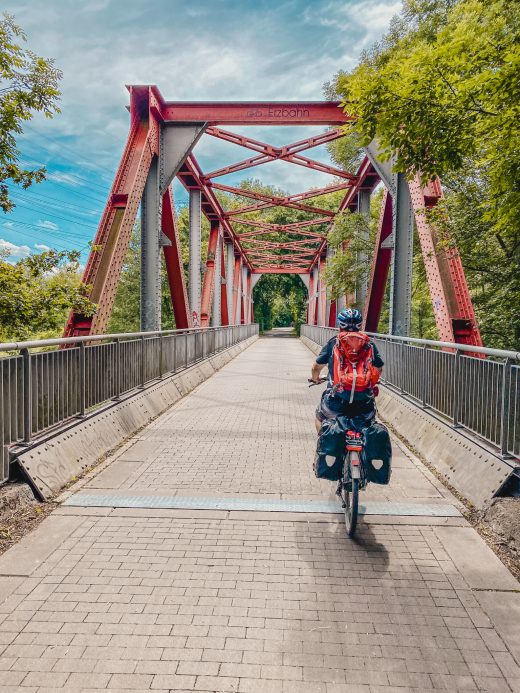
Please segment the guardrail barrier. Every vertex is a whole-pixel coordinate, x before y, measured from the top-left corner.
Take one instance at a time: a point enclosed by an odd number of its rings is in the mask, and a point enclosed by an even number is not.
[[[456,428],[464,428],[496,447],[502,456],[520,457],[520,353],[458,344],[372,333],[368,333],[378,348],[385,362],[382,382],[411,398],[420,407],[433,410]],[[322,345],[337,333],[338,329],[308,325],[302,325],[301,334],[317,344]]]
[[[0,400],[0,483],[8,479],[9,471],[9,446],[16,444],[30,444],[33,437],[75,417],[79,417],[152,381],[185,369],[258,333],[258,324],[237,326],[103,335],[0,344]]]

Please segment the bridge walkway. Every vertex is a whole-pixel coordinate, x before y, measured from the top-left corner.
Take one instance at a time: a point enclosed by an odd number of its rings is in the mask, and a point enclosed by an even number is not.
[[[110,460],[64,494],[61,505],[38,529],[0,558],[0,690],[28,693],[116,691],[274,693],[381,693],[423,691],[520,691],[520,657],[518,583],[459,513],[458,502],[417,459],[395,441],[394,471],[390,487],[370,487],[363,499],[366,509],[356,542],[346,538],[331,483],[315,479],[311,468],[315,442],[313,410],[321,393],[305,386],[313,355],[299,340],[261,339],[136,436]]]

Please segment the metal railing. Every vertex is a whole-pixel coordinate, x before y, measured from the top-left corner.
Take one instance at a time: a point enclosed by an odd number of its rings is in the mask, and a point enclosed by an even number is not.
[[[0,352],[16,352],[0,359],[0,483],[9,477],[9,446],[16,444],[29,444],[34,436],[76,417],[83,417],[87,413],[152,381],[188,368],[194,364],[258,333],[258,324],[240,326],[117,334],[0,344]],[[34,351],[49,348],[53,346],[52,350]]]
[[[464,428],[495,446],[503,456],[520,457],[520,353],[465,345],[379,334],[369,333],[380,352],[385,363],[382,381],[413,400],[422,408],[434,410],[456,428]],[[337,329],[307,325],[302,325],[301,334],[321,346],[337,333]],[[474,354],[482,354],[487,358],[478,358]]]

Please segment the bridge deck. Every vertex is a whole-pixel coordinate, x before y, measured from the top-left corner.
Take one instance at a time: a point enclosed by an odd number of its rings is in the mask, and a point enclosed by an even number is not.
[[[422,465],[395,444],[394,473],[390,487],[371,487],[363,498],[367,510],[356,542],[346,539],[341,516],[335,512],[332,483],[314,479],[311,466],[315,442],[312,411],[319,397],[318,389],[304,387],[313,355],[297,340],[261,339],[132,440],[103,471],[75,488],[67,501],[30,536],[0,558],[0,667],[1,691],[45,692],[56,691],[192,691],[248,693],[381,693],[434,690],[520,691],[519,585],[456,510],[457,502]],[[265,500],[277,513],[261,511]]]

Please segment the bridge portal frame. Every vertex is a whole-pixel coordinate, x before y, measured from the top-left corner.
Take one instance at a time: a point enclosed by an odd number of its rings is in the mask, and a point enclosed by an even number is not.
[[[333,325],[338,307],[356,301],[366,312],[366,328],[377,329],[387,277],[391,272],[391,333],[408,334],[409,326],[413,223],[417,225],[439,335],[442,340],[481,345],[470,296],[456,248],[440,252],[423,210],[436,204],[443,195],[438,180],[424,187],[419,180],[408,181],[380,159],[375,142],[370,146],[356,175],[308,157],[303,152],[343,136],[342,126],[356,119],[345,114],[337,102],[166,102],[155,85],[130,85],[130,133],[85,270],[83,280],[98,308],[93,318],[71,313],[65,332],[66,337],[105,332],[109,320],[120,275],[138,208],[142,202],[142,275],[141,284],[142,328],[149,331],[161,328],[160,251],[164,256],[177,328],[251,322],[252,316],[252,288],[261,274],[288,273],[309,277],[309,319],[323,325]],[[356,295],[330,300],[326,287],[327,235],[337,213],[309,201],[327,192],[346,191],[338,210],[368,211],[371,191],[382,181],[387,189],[369,281],[357,287]],[[279,159],[336,177],[332,186],[281,197],[248,191],[214,181],[220,177]],[[278,147],[222,128],[227,125],[326,125],[329,129],[319,135]],[[255,155],[204,175],[192,151],[203,133],[251,150]],[[171,184],[175,176],[189,192],[193,210],[190,214],[190,282],[186,288]],[[289,207],[315,216],[309,220],[283,225],[266,223],[243,215],[272,207]],[[236,210],[224,211],[217,196],[218,191],[249,198],[253,202]],[[207,217],[211,228],[206,266],[200,264],[200,215]],[[282,231],[296,238],[278,243],[263,237]],[[237,233],[233,225],[238,223],[253,230]],[[230,252],[236,259],[231,275]],[[227,247],[228,259],[224,261],[223,247]]]

